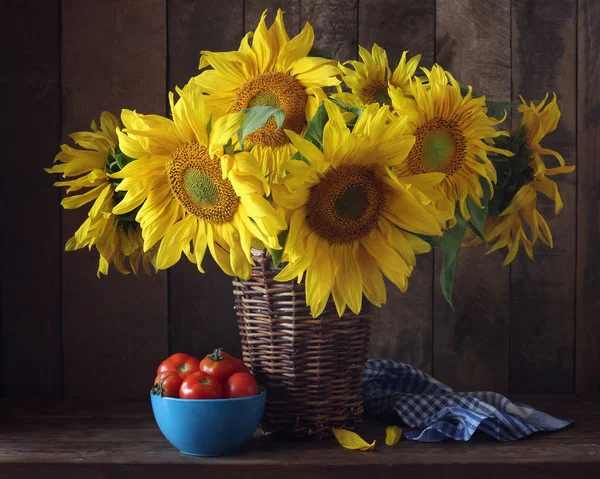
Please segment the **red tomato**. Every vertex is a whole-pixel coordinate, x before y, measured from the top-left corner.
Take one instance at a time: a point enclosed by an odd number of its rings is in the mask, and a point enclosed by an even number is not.
[[[215,349],[215,351],[201,360],[199,369],[210,375],[219,381],[222,385],[226,383],[228,379],[234,372],[235,364],[231,356],[222,354],[220,349]]]
[[[259,388],[257,383],[253,376],[249,373],[239,372],[241,373],[235,373],[229,378],[227,383],[223,389],[223,397],[228,398],[238,398],[256,395],[259,394]]]
[[[166,371],[160,373],[155,379],[154,384],[153,393],[162,397],[170,397],[179,398],[179,390],[183,380],[177,371]]]
[[[234,363],[234,373],[241,372],[251,373],[250,372],[250,371],[243,361],[239,359],[234,357],[223,351],[221,351],[222,356],[225,357],[231,358]]]
[[[204,372],[200,371],[196,371],[188,376],[181,384],[179,395],[181,399],[218,399],[222,398],[222,388],[218,381]]]
[[[160,364],[157,370],[157,375],[162,372],[174,370],[178,372],[182,379],[186,379],[190,374],[199,370],[199,359],[184,353],[175,353]]]

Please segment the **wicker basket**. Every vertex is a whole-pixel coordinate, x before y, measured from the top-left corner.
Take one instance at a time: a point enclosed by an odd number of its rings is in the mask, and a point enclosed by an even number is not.
[[[251,278],[247,281],[236,278],[233,282],[235,301],[244,361],[268,391],[267,403],[262,424],[263,431],[280,433],[289,436],[322,438],[330,436],[332,427],[354,429],[361,423],[363,413],[361,379],[368,347],[371,321],[369,315],[346,313],[339,319],[332,301],[321,316],[313,319],[305,302],[305,284],[296,282],[278,283],[273,278],[281,269],[273,267],[269,254],[255,251],[256,265],[253,269]]]

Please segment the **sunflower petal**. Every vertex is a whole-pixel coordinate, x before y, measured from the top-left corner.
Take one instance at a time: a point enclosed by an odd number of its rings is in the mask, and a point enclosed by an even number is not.
[[[197,219],[193,215],[189,215],[176,223],[168,230],[160,244],[157,256],[157,269],[166,269],[172,266],[178,262],[184,249],[189,248],[189,244],[196,234],[197,224]]]

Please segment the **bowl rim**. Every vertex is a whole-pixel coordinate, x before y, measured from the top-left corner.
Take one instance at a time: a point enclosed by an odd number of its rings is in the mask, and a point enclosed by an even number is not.
[[[152,393],[152,389],[150,392],[151,399],[155,398],[161,400],[165,400],[174,402],[195,403],[211,403],[232,402],[236,402],[256,400],[256,398],[260,398],[262,396],[266,396],[266,390],[261,388],[260,393],[252,396],[248,396],[239,398],[231,398],[209,399],[190,399],[176,398],[164,396],[160,396]]]

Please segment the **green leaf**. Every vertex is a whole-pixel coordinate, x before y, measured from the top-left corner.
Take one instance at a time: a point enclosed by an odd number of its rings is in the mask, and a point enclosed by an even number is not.
[[[224,144],[224,153],[230,155],[236,154],[235,153],[235,147],[232,140],[230,138],[225,146]]]
[[[488,207],[491,195],[491,191],[488,183],[485,179],[481,178],[480,183],[483,190],[483,195],[480,199],[483,209],[478,206],[468,195],[466,199],[467,208],[471,217],[468,223],[471,228],[484,243],[487,247],[487,242],[484,236],[484,227],[488,214]]]
[[[531,181],[533,177],[533,170],[529,165],[531,161],[531,152],[527,147],[527,129],[523,124],[509,134],[511,136],[502,136],[495,139],[495,146],[499,148],[508,150],[515,154],[511,157],[507,157],[499,155],[490,155],[489,158],[496,170],[497,178],[497,182],[494,188],[494,197],[490,200],[488,209],[490,215],[496,215],[503,211],[510,203],[515,195],[521,187]]]
[[[436,236],[429,236],[418,234],[415,235],[418,237],[429,244],[432,248],[441,248],[440,237]]]
[[[323,147],[323,133],[324,127],[328,120],[328,115],[323,102],[322,102],[312,118],[308,123],[304,138],[312,143],[322,150]]]
[[[458,257],[467,228],[467,224],[457,208],[456,215],[457,222],[455,226],[445,231],[444,235],[440,240],[441,247],[443,256],[442,265],[440,276],[440,287],[443,295],[450,306],[454,309],[452,301],[452,294]]]
[[[281,127],[285,118],[285,113],[282,109],[269,106],[256,106],[251,108],[243,109],[240,112],[245,113],[245,117],[241,127],[237,134],[240,144],[241,149],[243,149],[243,142],[246,137],[253,132],[264,126],[272,116],[275,120],[278,128],[282,128]]]
[[[307,56],[312,57],[321,57],[327,59],[335,60],[335,59],[332,53],[328,51],[319,48],[313,47],[309,52]]]
[[[289,159],[293,160],[302,161],[307,164],[310,165],[310,161],[306,158],[299,152],[297,152]]]
[[[116,160],[112,159],[111,155],[110,157],[109,155],[109,164],[105,166],[105,171],[110,174],[117,173],[120,169]]]
[[[280,265],[283,251],[283,248],[278,250],[269,248],[268,249],[271,255],[274,266],[277,267]],[[283,247],[285,244],[286,239],[288,234],[288,230],[280,232],[278,236],[279,244]]]
[[[129,158],[125,155],[121,153],[119,154],[115,154],[114,157],[119,168],[121,170],[131,161],[133,161],[133,159]]]
[[[331,99],[333,103],[337,105],[341,108],[345,110],[355,114],[358,118],[362,113],[363,111],[361,108],[349,105],[334,99]]]
[[[529,150],[525,154],[521,154],[517,155],[509,159],[510,163],[510,168],[512,176],[516,176],[515,177],[527,172],[531,158],[529,155]]]
[[[519,103],[498,101],[486,101],[486,105],[488,109],[487,114],[488,117],[491,117],[499,120],[504,118],[505,110],[510,110],[511,108],[518,107]]]
[[[117,145],[112,153],[109,153],[108,157],[110,172],[114,173],[123,169],[126,165],[135,160],[135,159],[129,157],[123,153],[120,149],[118,145]]]
[[[328,120],[328,115],[323,102],[322,102],[312,118],[308,123],[304,138],[309,141],[322,150],[323,148],[323,133],[324,127]],[[300,152],[296,152],[291,158],[291,160],[296,160],[303,161],[310,165],[309,160],[304,157]]]

